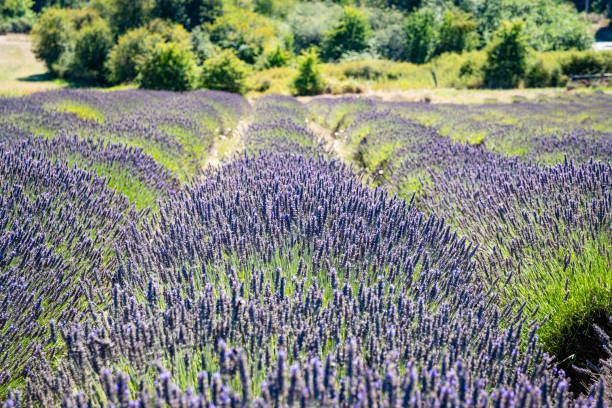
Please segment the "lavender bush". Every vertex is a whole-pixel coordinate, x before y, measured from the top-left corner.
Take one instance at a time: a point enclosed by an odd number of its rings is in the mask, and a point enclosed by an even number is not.
[[[348,407],[513,406],[604,407],[608,385],[603,379],[577,389],[575,372],[589,378],[610,368],[586,354],[561,367],[561,352],[551,347],[550,334],[562,331],[565,317],[588,326],[598,338],[596,357],[609,358],[609,283],[610,163],[569,158],[554,167],[501,153],[489,146],[457,143],[436,126],[410,117],[420,109],[425,117],[437,109],[425,104],[393,104],[364,99],[315,100],[306,106],[291,97],[269,96],[255,102],[251,110],[243,99],[220,93],[177,94],[136,91],[102,96],[94,92],[65,91],[23,98],[24,106],[9,100],[2,102],[2,195],[0,249],[0,383],[3,406],[126,407],[279,407],[331,406]],[[233,128],[240,116],[244,149],[219,166],[182,173],[154,155],[157,150],[187,160]],[[97,171],[113,175],[123,172],[154,193],[156,208],[139,210],[105,178],[96,177]],[[309,124],[313,114],[329,127],[331,137],[341,139],[357,166],[373,177],[375,186],[365,185],[351,166],[336,159]],[[50,139],[30,136],[34,126],[49,129]],[[580,137],[559,142],[587,151]],[[224,129],[201,137],[212,125]],[[567,314],[546,316],[557,307]]]

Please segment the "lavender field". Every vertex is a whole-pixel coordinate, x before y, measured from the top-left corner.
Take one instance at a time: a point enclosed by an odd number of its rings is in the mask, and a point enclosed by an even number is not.
[[[251,102],[232,94],[209,91],[190,92],[61,90],[0,99],[0,399],[1,407],[583,407],[612,407],[612,95],[582,94],[506,104],[459,105],[394,102],[355,97],[315,98],[305,103],[289,96],[266,96]]]

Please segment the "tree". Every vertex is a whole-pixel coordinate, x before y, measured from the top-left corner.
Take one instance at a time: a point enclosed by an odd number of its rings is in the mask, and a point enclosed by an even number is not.
[[[436,39],[435,30],[436,21],[433,11],[429,9],[422,9],[409,15],[406,21],[404,30],[405,42],[403,59],[415,63],[422,63],[428,61],[435,50]]]
[[[283,50],[279,44],[277,47],[268,53],[264,53],[263,57],[265,58],[263,65],[263,67],[267,69],[277,67],[281,67],[286,66],[289,60],[289,54]]]
[[[179,91],[183,91],[191,89],[193,84],[195,65],[194,56],[181,45],[173,42],[167,43],[159,42],[155,47],[153,51],[144,62],[140,71],[139,78],[141,88]]]
[[[110,22],[116,34],[120,35],[132,28],[136,28],[142,26],[150,19],[153,6],[152,0],[110,0],[109,13],[110,11]]]
[[[325,86],[317,65],[318,65],[318,58],[314,49],[303,52],[298,62],[299,63],[298,74],[293,80],[292,86],[295,95],[313,95],[320,94],[323,90]]]
[[[99,19],[90,25],[86,26],[78,32],[76,40],[72,64],[70,69],[73,76],[88,79],[100,80],[104,78],[104,64],[113,43],[111,31],[106,21]]]
[[[68,10],[50,8],[43,13],[33,27],[32,31],[33,43],[33,50],[38,59],[42,60],[51,72],[56,73],[56,64],[64,53],[71,51],[73,46],[73,40],[75,33],[75,27]]]
[[[288,15],[287,20],[293,36],[293,50],[297,53],[315,46],[319,46],[322,42],[325,34],[340,17],[342,13],[342,8],[335,4],[325,2],[299,2],[291,10]]]
[[[438,40],[435,53],[440,54],[446,52],[455,52],[460,53],[465,50],[471,50],[477,47],[479,43],[479,39],[476,30],[477,25],[472,15],[456,8],[452,10],[448,10],[443,14],[442,21],[438,30]]]
[[[523,23],[519,21],[514,22],[503,22],[501,26],[496,32],[492,41],[487,50],[487,61],[484,67],[484,81],[487,86],[493,88],[507,88],[516,87],[526,71],[527,65],[528,45],[523,32]]]
[[[8,19],[9,18],[16,18],[23,17],[30,13],[31,13],[31,9],[34,3],[33,0],[2,0],[0,3],[0,17]]]
[[[212,23],[218,17],[222,15],[223,11],[223,4],[222,0],[155,0],[155,6],[152,12],[153,16],[163,19],[169,20],[180,24],[189,30],[205,23]]]
[[[156,44],[162,41],[161,36],[152,33],[145,27],[141,27],[137,29],[130,30],[123,35],[119,37],[118,42],[112,48],[106,65],[108,74],[107,78],[110,83],[121,83],[131,81],[137,78],[139,68],[144,62],[148,54],[152,52]]]
[[[357,9],[350,7],[345,7],[339,20],[335,26],[325,34],[322,45],[322,57],[327,60],[337,60],[345,53],[350,51],[357,52],[364,51],[368,46],[368,38],[370,34],[370,26],[365,16]]]
[[[249,64],[253,64],[263,51],[265,46],[273,39],[276,33],[276,29],[269,19],[256,13],[242,9],[232,9],[227,12],[216,20],[209,27],[209,36],[211,41],[223,49],[233,49],[238,57]]]
[[[201,86],[210,89],[219,90],[236,93],[243,93],[245,89],[245,80],[247,73],[247,69],[243,61],[238,58],[233,51],[228,49],[223,51],[218,55],[206,60],[203,65],[200,80]]]

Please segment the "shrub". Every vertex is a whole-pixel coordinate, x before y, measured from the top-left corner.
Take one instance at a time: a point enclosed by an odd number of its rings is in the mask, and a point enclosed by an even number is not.
[[[336,4],[323,2],[304,2],[296,5],[288,15],[287,20],[292,32],[293,38],[294,51],[297,53],[315,46],[319,46],[322,42],[326,31],[339,19],[343,9]]]
[[[110,23],[116,34],[122,34],[130,29],[139,27],[146,23],[150,19],[153,6],[152,0],[110,0],[109,8],[110,18]]]
[[[208,89],[219,90],[236,93],[243,93],[245,90],[245,81],[247,73],[247,69],[243,61],[238,58],[232,50],[223,50],[220,54],[205,61],[203,65],[200,80],[200,85]]]
[[[587,51],[585,52],[574,52],[561,61],[561,70],[566,75],[584,75],[608,72],[612,72],[612,51],[597,52],[595,51]]]
[[[108,25],[104,20],[100,19],[90,25],[86,26],[78,32],[76,40],[72,63],[70,69],[72,76],[85,79],[100,80],[104,79],[104,64],[112,45],[112,35]]]
[[[265,17],[244,9],[232,9],[216,20],[213,24],[209,26],[209,32],[210,40],[223,49],[233,49],[238,57],[245,62],[252,64],[263,51],[268,42],[275,36],[276,32],[275,28],[269,20]]]
[[[149,54],[153,51],[156,45],[161,42],[172,42],[177,44],[187,52],[192,48],[190,35],[182,26],[157,19],[149,23],[147,27],[142,27],[130,30],[121,36],[111,51],[106,66],[108,74],[108,81],[112,83],[120,83],[130,81],[136,78],[140,68]]]
[[[495,34],[493,39],[487,51],[487,61],[483,69],[484,73],[484,81],[487,86],[493,88],[509,88],[518,86],[520,79],[524,76],[526,69],[526,61],[528,53],[528,46],[525,38],[523,34],[523,24],[520,22],[504,22]]]
[[[316,52],[312,49],[303,53],[299,60],[298,74],[294,79],[292,83],[294,94],[299,95],[313,95],[320,94],[323,90],[325,86],[318,67],[318,58]]]
[[[444,14],[438,32],[437,53],[450,52],[461,52],[465,50],[471,50],[476,48],[479,44],[479,39],[476,30],[477,25],[472,15],[461,10],[447,10]]]
[[[360,52],[365,50],[368,46],[368,38],[370,34],[370,26],[365,16],[359,10],[346,6],[339,20],[335,26],[325,34],[322,45],[322,57],[327,60],[338,60],[345,52]]]
[[[69,11],[54,8],[50,8],[43,13],[32,29],[33,45],[33,51],[37,58],[44,62],[49,70],[54,73],[57,73],[56,66],[62,55],[72,50],[75,31],[74,24]]]
[[[416,63],[423,63],[428,61],[434,52],[436,39],[435,32],[435,16],[432,10],[426,9],[422,9],[417,12],[410,14],[406,21],[404,29],[404,39],[405,43],[404,48],[405,53],[402,59],[408,61]]]
[[[10,19],[24,17],[32,13],[31,9],[33,5],[33,0],[2,0],[0,3],[0,19]]]
[[[214,44],[210,39],[209,35],[204,26],[199,26],[194,29],[191,35],[192,46],[199,65],[209,58],[215,55],[219,52],[219,47]]]
[[[286,66],[289,60],[289,56],[287,52],[282,49],[280,45],[279,45],[272,51],[264,54],[265,59],[263,63],[264,68],[269,69],[269,68],[280,67]]]
[[[108,75],[107,79],[111,83],[120,83],[130,81],[135,79],[138,73],[138,69],[155,46],[161,39],[157,36],[150,33],[144,26],[140,28],[131,30],[120,36],[117,43],[113,46],[106,64]]]
[[[36,17],[34,13],[29,13],[26,15],[21,17],[17,17],[9,18],[4,20],[0,19],[0,33],[27,33],[31,31],[32,27],[36,20]]]
[[[191,50],[192,46],[192,41],[190,33],[181,25],[158,19],[151,20],[147,27],[152,34],[157,34],[166,42],[173,42],[179,44],[187,50]]]
[[[171,42],[167,43],[159,42],[155,47],[153,51],[143,64],[139,75],[140,87],[148,89],[157,89],[177,91],[184,91],[192,88],[195,65],[194,57],[192,53],[188,51],[180,44]]]
[[[180,24],[190,30],[204,23],[212,23],[218,17],[222,15],[223,11],[223,4],[222,0],[155,0],[155,6],[153,10],[153,16],[172,21]]]

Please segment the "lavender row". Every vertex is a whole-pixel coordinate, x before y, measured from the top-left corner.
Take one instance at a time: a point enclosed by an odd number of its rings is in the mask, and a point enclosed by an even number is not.
[[[522,101],[511,104],[436,104],[378,101],[373,99],[349,97],[315,99],[309,105],[309,110],[330,128],[336,130],[349,127],[353,121],[366,114],[376,111],[389,111],[410,121],[434,128],[440,134],[462,143],[477,144],[505,155],[519,156],[526,162],[532,161],[542,164],[554,164],[562,162],[565,154],[577,161],[586,162],[591,158],[604,160],[612,156],[612,123],[608,114],[612,106],[612,100],[609,96],[596,94],[572,97],[568,100],[559,98],[540,102]]]
[[[127,244],[108,311],[93,312],[88,324],[66,325],[48,337],[49,348],[66,346],[66,358],[55,368],[43,359],[23,391],[10,393],[13,403],[74,406],[370,406],[395,407],[399,406],[468,405],[596,406],[603,396],[596,386],[590,399],[573,400],[562,371],[549,369],[550,359],[540,348],[535,333],[539,324],[521,309],[498,308],[494,291],[483,292],[481,280],[474,272],[471,259],[475,252],[465,241],[456,237],[440,219],[424,216],[413,207],[362,185],[345,166],[320,158],[268,153],[257,157],[244,157],[211,172],[201,184],[188,187]]]
[[[574,390],[585,388],[579,383],[591,381],[582,371],[606,355],[591,324],[598,323],[610,334],[612,326],[608,319],[612,312],[612,290],[610,248],[612,230],[611,169],[609,162],[590,161],[575,165],[573,157],[565,158],[565,162],[551,167],[526,162],[518,157],[504,156],[486,149],[481,145],[454,143],[433,129],[408,120],[405,115],[387,109],[389,104],[368,101],[373,107],[369,113],[351,114],[340,120],[348,126],[337,134],[354,150],[354,159],[367,167],[374,180],[405,197],[415,196],[418,207],[427,212],[437,214],[452,224],[454,228],[479,246],[475,259],[484,278],[490,281],[501,278],[512,284],[499,292],[506,301],[513,299],[528,300],[527,309],[551,318],[539,333],[545,345],[574,376]],[[598,144],[575,137],[568,137],[558,142],[564,145],[578,145],[581,151],[597,148]],[[345,105],[341,109],[359,109],[363,103],[350,100],[346,102],[327,101],[320,108],[334,109],[335,104]],[[413,110],[430,110],[430,105],[411,104]],[[461,112],[466,108],[456,107]]]
[[[117,265],[112,254],[117,244],[126,238],[125,228],[146,214],[134,211],[125,197],[109,189],[105,180],[92,173],[76,168],[70,168],[61,163],[52,163],[25,141],[11,146],[1,145],[0,172],[2,195],[0,202],[0,300],[1,309],[0,316],[0,387],[4,388],[12,382],[29,373],[30,367],[40,355],[51,359],[41,341],[48,334],[48,324],[54,319],[68,323],[86,311],[88,302],[92,305],[103,303],[104,286],[108,297],[111,277]]]
[[[245,98],[220,92],[202,91],[181,94],[137,90],[110,92],[62,90],[35,94],[21,98],[5,98],[0,101],[1,122],[28,132],[50,136],[64,133],[103,142],[119,143],[141,148],[181,180],[189,179],[201,170],[208,151],[217,135],[227,132],[249,108]]]
[[[246,131],[246,150],[251,153],[272,152],[294,153],[311,155],[317,154],[321,147],[319,141],[308,127],[308,121],[306,117],[306,108],[296,99],[291,97],[278,95],[270,95],[258,99],[254,105],[252,113],[249,118],[250,123]]]

